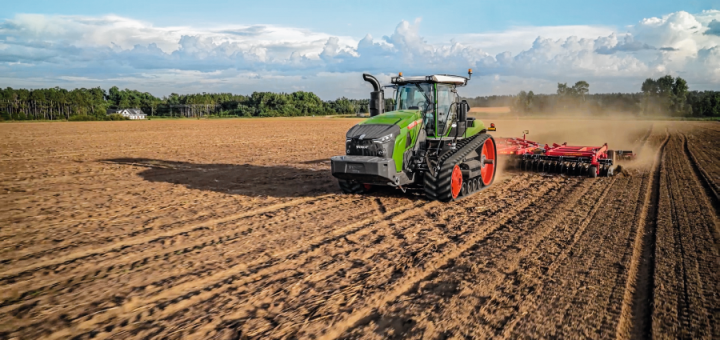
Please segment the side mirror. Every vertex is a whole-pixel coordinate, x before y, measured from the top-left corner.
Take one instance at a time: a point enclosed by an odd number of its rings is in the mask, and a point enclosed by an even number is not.
[[[469,111],[469,105],[466,100],[462,100],[459,104],[458,113],[458,120],[459,122],[463,122],[467,120],[467,115]]]

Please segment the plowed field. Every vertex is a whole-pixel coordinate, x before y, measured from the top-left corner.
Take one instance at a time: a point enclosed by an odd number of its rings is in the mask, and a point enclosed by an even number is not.
[[[529,128],[529,138],[542,143],[601,144],[607,141],[613,149],[633,149],[640,155],[616,177],[595,179],[504,171],[490,188],[467,199],[448,204],[426,201],[422,195],[384,190],[365,195],[343,195],[329,172],[329,157],[343,153],[345,131],[358,121],[351,118],[2,124],[0,129],[0,339],[87,339],[194,338],[198,339],[285,338],[351,339],[540,338],[667,338],[720,339],[720,123],[701,123],[560,120],[496,121],[499,136],[515,136]]]

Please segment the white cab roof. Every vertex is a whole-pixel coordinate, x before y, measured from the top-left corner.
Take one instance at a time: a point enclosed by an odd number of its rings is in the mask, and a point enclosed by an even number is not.
[[[398,77],[392,77],[391,79],[393,84],[411,83],[422,82],[428,82],[449,84],[460,85],[466,85],[468,79],[464,77],[449,75],[431,75],[429,76],[420,76]]]

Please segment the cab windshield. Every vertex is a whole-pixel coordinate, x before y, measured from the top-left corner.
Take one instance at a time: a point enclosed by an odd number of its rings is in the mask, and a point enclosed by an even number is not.
[[[432,110],[433,94],[433,89],[432,84],[426,83],[413,83],[409,84],[400,85],[397,90],[396,106],[395,110],[420,110],[425,111]]]

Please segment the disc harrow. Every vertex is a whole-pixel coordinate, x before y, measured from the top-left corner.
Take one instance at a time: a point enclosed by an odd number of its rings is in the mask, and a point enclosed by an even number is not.
[[[522,138],[514,138],[502,137],[496,138],[497,143],[498,155],[505,158],[509,167],[524,171],[565,174],[569,176],[606,177],[612,176],[619,171],[620,166],[614,164],[616,160],[631,160],[635,158],[635,154],[628,150],[609,150],[607,143],[600,146],[571,146],[566,143],[560,144],[553,143],[552,146],[546,144],[542,147],[539,143],[525,139],[526,130]]]

